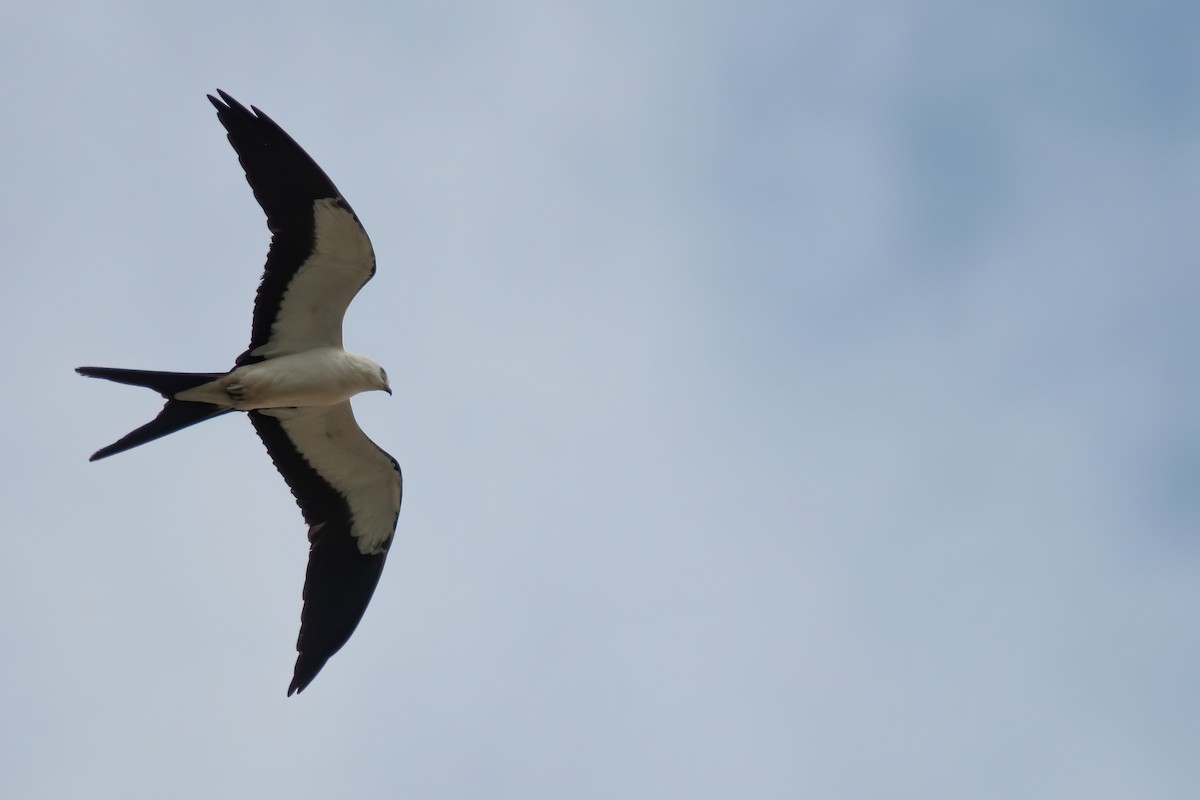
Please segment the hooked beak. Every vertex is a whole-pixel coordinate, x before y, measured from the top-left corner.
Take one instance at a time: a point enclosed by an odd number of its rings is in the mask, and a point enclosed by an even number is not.
[[[391,386],[386,386],[385,385],[384,390],[390,397],[392,395],[392,391],[390,387]]]

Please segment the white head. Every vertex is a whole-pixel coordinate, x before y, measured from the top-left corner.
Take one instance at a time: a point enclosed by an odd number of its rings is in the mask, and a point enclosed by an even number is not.
[[[352,358],[355,370],[360,377],[362,387],[359,391],[381,390],[391,395],[392,393],[386,371],[379,364],[364,356],[348,353]]]

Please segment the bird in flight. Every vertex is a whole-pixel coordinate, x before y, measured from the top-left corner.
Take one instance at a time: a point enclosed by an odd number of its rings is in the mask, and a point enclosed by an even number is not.
[[[95,367],[78,367],[80,375],[153,389],[167,400],[157,418],[90,456],[93,461],[120,453],[195,424],[234,411],[245,411],[274,463],[294,495],[307,525],[310,544],[295,668],[288,695],[303,691],[355,630],[378,583],[398,519],[402,493],[402,473],[396,461],[362,433],[348,399],[362,391],[391,391],[386,371],[371,359],[343,350],[342,322],[349,303],[376,271],[372,244],[354,212],[319,166],[281,127],[257,108],[247,108],[219,89],[219,98],[209,95],[273,233],[264,273],[255,299],[250,344],[226,373],[183,373]]]

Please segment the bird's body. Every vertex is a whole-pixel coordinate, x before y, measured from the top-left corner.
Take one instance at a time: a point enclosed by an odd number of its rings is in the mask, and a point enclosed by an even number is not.
[[[93,455],[92,460],[108,457],[233,410],[246,412],[280,473],[291,488],[309,528],[310,550],[295,671],[288,695],[303,690],[356,629],[377,584],[397,522],[403,489],[399,465],[360,431],[348,400],[358,393],[374,390],[391,391],[385,370],[369,358],[342,349],[342,323],[348,304],[375,272],[375,259],[369,238],[355,214],[322,170],[283,130],[258,109],[247,109],[222,91],[219,99],[210,96],[272,230],[272,243],[255,303],[250,346],[225,373],[180,373],[93,367],[79,367],[79,374],[155,389],[167,402],[158,417]]]
[[[174,400],[208,403],[242,411],[277,408],[330,406],[346,401],[355,394],[372,390],[390,391],[385,374],[380,366],[369,358],[334,347],[320,347],[314,349],[275,357],[237,367],[219,378],[175,394]]]

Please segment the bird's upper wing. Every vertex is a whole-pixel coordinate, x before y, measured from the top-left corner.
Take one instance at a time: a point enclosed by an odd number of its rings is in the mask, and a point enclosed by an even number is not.
[[[248,109],[219,89],[220,99],[209,96],[239,158],[254,195],[265,212],[272,238],[262,280],[257,293],[249,348],[238,358],[238,365],[318,347],[342,345],[342,322],[349,303],[376,270],[372,245],[358,218],[320,167],[288,134],[256,107]]]
[[[309,528],[310,551],[303,600],[301,628],[297,645],[298,657],[288,695],[305,689],[329,658],[347,642],[363,615],[379,579],[398,518],[402,492],[402,474],[395,460],[371,441],[357,425],[348,401],[335,406],[254,411],[248,415],[277,467],[294,494]]]

